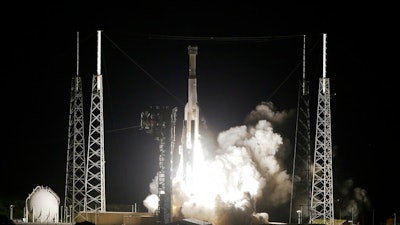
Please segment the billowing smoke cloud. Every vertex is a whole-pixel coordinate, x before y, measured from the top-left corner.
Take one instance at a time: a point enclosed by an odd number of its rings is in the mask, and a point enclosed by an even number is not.
[[[256,224],[269,223],[269,214],[256,207],[258,202],[263,202],[262,205],[279,206],[288,202],[290,198],[291,186],[290,177],[286,170],[281,167],[280,163],[277,159],[277,154],[284,148],[284,139],[275,131],[272,123],[281,124],[291,113],[276,111],[271,103],[262,103],[253,110],[246,119],[247,125],[233,127],[220,133],[217,138],[218,146],[215,150],[206,149],[202,151],[214,151],[216,155],[210,160],[204,161],[200,174],[196,176],[197,181],[195,189],[188,191],[180,180],[174,180],[173,187],[173,202],[174,206],[173,213],[175,218],[194,218],[208,221],[216,225]],[[144,201],[145,207],[152,208],[151,199],[155,197],[149,197]],[[157,190],[151,187],[151,191],[155,196]]]
[[[147,196],[145,200],[143,202],[144,206],[147,208],[150,213],[155,213],[158,207],[158,200],[159,202],[158,193],[158,176],[156,176],[152,181],[149,186],[151,195]]]
[[[261,102],[260,104],[256,106],[255,110],[251,111],[248,115],[245,120],[245,123],[250,125],[256,123],[260,120],[266,120],[273,124],[275,128],[278,126],[283,124],[294,115],[295,111],[296,110],[286,111],[277,111],[274,106],[272,102]]]
[[[279,146],[279,150],[275,155],[278,162],[282,165],[290,165],[292,157],[291,155],[293,150],[292,141],[290,140],[294,140],[294,127],[296,115],[296,110],[292,109],[287,111],[278,111],[275,107],[272,102],[261,102],[256,108],[247,115],[245,119],[245,124],[250,127],[253,126],[261,120],[266,120],[271,123],[275,133],[284,134],[282,137],[283,144]]]

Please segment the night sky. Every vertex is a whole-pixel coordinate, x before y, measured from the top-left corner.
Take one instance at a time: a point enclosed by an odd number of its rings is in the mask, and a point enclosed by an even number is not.
[[[366,193],[365,206],[359,220],[365,224],[381,222],[395,213],[400,214],[398,188],[399,176],[395,111],[397,83],[390,59],[397,52],[392,50],[394,17],[391,6],[364,5],[357,7],[330,5],[266,5],[259,3],[244,5],[191,5],[141,4],[87,7],[72,3],[60,6],[52,5],[13,6],[3,9],[11,12],[12,18],[3,18],[3,72],[2,77],[3,153],[0,159],[0,199],[10,202],[14,199],[25,200],[37,185],[49,186],[63,199],[64,194],[70,88],[71,78],[76,75],[76,35],[80,35],[79,73],[83,80],[86,113],[85,123],[89,122],[91,80],[96,71],[97,30],[102,30],[102,71],[104,86],[105,153],[106,165],[106,192],[107,204],[129,205],[142,202],[149,193],[149,185],[157,172],[158,162],[158,144],[153,136],[139,129],[141,112],[149,106],[178,107],[177,138],[179,142],[184,107],[187,97],[188,60],[187,48],[190,44],[198,46],[197,67],[198,99],[202,118],[208,126],[208,135],[213,143],[220,132],[244,124],[246,116],[261,102],[272,102],[277,111],[292,112],[297,107],[298,84],[302,77],[303,35],[306,34],[306,77],[311,83],[311,123],[315,124],[317,108],[318,80],[322,75],[322,33],[327,33],[327,75],[330,79],[332,97],[331,101],[333,157],[335,189],[335,199],[344,199],[339,190],[350,184],[349,190],[361,190]],[[293,116],[282,130],[282,135],[293,142],[295,123]],[[287,211],[269,215],[272,221],[286,220]],[[292,152],[287,152],[287,170],[291,171]],[[310,129],[315,136],[315,125]]]

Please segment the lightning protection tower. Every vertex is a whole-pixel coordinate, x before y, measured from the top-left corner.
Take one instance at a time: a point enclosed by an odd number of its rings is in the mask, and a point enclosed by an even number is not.
[[[79,31],[77,34],[77,75],[72,77],[71,85],[70,106],[69,119],[68,142],[66,170],[65,195],[63,209],[61,213],[61,221],[66,222],[73,223],[79,211],[84,210],[85,186],[85,157],[84,122],[83,107],[82,80],[79,74]]]
[[[310,168],[311,162],[310,127],[309,96],[309,82],[305,78],[305,61],[306,37],[304,34],[303,39],[303,78],[299,83],[299,89],[297,111],[296,131],[294,152],[293,159],[292,182],[292,192],[291,197],[289,222],[293,224],[292,217],[297,214],[299,223],[302,223],[303,219],[306,220],[309,218],[310,212],[311,180],[311,172]]]
[[[330,94],[329,78],[326,77],[326,34],[323,34],[323,76],[319,80],[318,106],[317,113],[314,159],[313,180],[312,186],[311,209],[310,223],[316,223],[321,224],[334,225],[334,208],[333,204],[334,200],[333,195],[333,176],[332,161],[331,126]]]
[[[106,212],[105,179],[105,168],[104,145],[104,131],[103,108],[103,81],[101,73],[101,31],[98,31],[97,60],[97,75],[94,75],[92,80],[91,109],[89,129],[89,137],[86,169],[85,190],[86,195],[85,202],[85,211],[93,211]]]

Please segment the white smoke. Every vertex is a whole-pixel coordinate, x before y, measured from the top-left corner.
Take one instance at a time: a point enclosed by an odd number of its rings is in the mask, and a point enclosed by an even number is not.
[[[218,148],[214,150],[215,156],[210,160],[203,162],[200,171],[196,177],[196,188],[188,191],[185,186],[180,180],[174,179],[173,186],[173,217],[179,219],[191,217],[211,222],[215,225],[256,224],[269,223],[269,213],[260,211],[256,206],[259,201],[262,205],[277,206],[287,203],[290,199],[291,185],[290,177],[286,170],[282,169],[276,155],[283,147],[284,142],[282,136],[276,133],[270,121],[278,123],[287,118],[288,113],[275,111],[272,104],[263,103],[247,116],[247,121],[252,121],[252,124],[233,127],[220,133],[217,138]],[[149,204],[154,197],[148,196],[144,202],[149,211],[156,209],[157,205]],[[151,194],[156,195],[154,188]]]
[[[159,198],[157,194],[152,193],[151,195],[147,196],[145,200],[143,202],[144,206],[147,208],[149,213],[155,213],[158,207]]]

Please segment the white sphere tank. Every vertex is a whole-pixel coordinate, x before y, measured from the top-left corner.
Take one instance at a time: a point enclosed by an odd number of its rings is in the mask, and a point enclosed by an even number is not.
[[[26,200],[26,209],[27,211],[25,217],[28,218],[28,222],[38,222],[42,223],[55,222],[59,222],[59,209],[60,199],[55,192],[50,189],[49,187],[37,186],[29,196]]]

